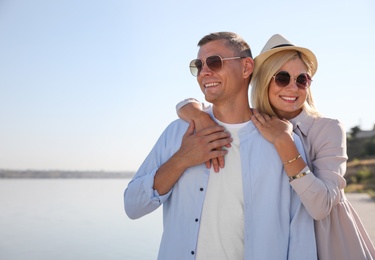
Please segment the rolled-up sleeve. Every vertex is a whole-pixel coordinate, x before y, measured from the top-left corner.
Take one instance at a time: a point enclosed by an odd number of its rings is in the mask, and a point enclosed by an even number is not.
[[[154,178],[157,171],[163,163],[164,163],[178,150],[181,144],[182,136],[186,130],[188,125],[187,123],[181,120],[176,120],[169,125],[164,131],[130,182],[124,192],[124,205],[125,211],[129,218],[136,219],[141,217],[155,210],[166,201],[173,190],[162,196],[159,195],[157,191],[153,189],[154,183]]]
[[[150,173],[138,178],[134,179],[129,183],[127,188],[124,193],[124,205],[125,211],[129,218],[136,219],[141,217],[157,209],[169,196],[171,191],[164,195],[160,196],[157,191],[153,189],[154,181],[154,176],[157,168]]]

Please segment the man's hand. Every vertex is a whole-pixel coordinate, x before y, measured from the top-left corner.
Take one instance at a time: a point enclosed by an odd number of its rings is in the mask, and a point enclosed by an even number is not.
[[[180,156],[182,160],[186,161],[188,164],[186,168],[206,162],[206,165],[212,159],[220,157],[224,158],[224,155],[227,154],[227,150],[220,148],[229,145],[232,140],[228,132],[224,132],[225,128],[216,124],[204,128],[204,129],[197,131],[193,131],[196,129],[194,121],[191,121],[187,130],[183,137],[181,146],[179,150],[176,154],[176,156]]]
[[[198,132],[206,128],[218,125],[210,116],[210,115],[203,111],[200,103],[192,102],[187,104],[178,110],[178,116],[182,119],[188,122],[191,120],[193,120],[195,124],[195,130]],[[209,168],[213,166],[215,172],[219,172],[220,168],[224,168],[225,164],[224,156],[219,156],[206,161],[206,167]],[[215,149],[220,151],[223,147],[216,147]],[[230,143],[226,145],[226,147],[230,147]]]
[[[208,114],[202,111],[203,112],[199,114],[201,115],[193,120],[195,124],[195,129],[196,131],[200,131],[206,128],[212,127],[218,125]],[[219,172],[220,168],[224,168],[225,164],[224,156],[220,156],[213,158],[210,160],[206,161],[206,168],[210,168],[212,164],[213,167],[215,172]],[[223,150],[221,145],[221,147],[216,147],[215,149],[221,151],[219,150]],[[230,147],[230,143],[227,144],[226,147]],[[223,131],[226,131],[223,127]]]
[[[232,140],[229,133],[224,132],[224,127],[216,125],[211,127],[209,127],[197,132],[194,131],[195,127],[194,122],[191,121],[188,128],[183,137],[180,149],[166,162],[159,168],[155,175],[154,182],[154,189],[157,190],[160,195],[166,194],[178,180],[186,169],[193,166],[198,165],[217,157],[222,157],[227,154],[227,150],[216,150],[215,148],[224,146],[230,143]]]

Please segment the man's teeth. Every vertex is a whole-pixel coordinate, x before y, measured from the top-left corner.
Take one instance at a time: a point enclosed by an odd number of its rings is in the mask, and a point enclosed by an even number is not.
[[[213,87],[219,85],[219,83],[207,83],[209,84],[205,84],[205,86],[206,88],[211,87]]]

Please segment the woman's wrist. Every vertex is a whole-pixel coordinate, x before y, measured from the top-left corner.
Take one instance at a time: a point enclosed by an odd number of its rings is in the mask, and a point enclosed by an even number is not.
[[[180,109],[186,105],[188,104],[195,103],[199,104],[202,109],[202,105],[197,99],[193,98],[187,98],[187,99],[180,101],[176,106],[176,111],[178,115]]]
[[[306,166],[297,174],[292,176],[288,176],[289,178],[289,182],[293,182],[292,181],[303,177],[311,173],[311,172],[308,166]]]
[[[205,114],[207,114],[206,113],[202,111],[202,107],[200,103],[194,102],[190,102],[192,103],[188,103],[181,107],[177,112],[178,116],[182,119],[186,121],[195,120],[193,121],[198,120],[202,117],[202,113]]]

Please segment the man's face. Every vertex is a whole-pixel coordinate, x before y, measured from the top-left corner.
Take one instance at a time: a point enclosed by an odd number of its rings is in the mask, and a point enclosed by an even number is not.
[[[205,96],[206,101],[217,105],[223,102],[226,102],[230,100],[235,100],[235,98],[239,93],[244,84],[243,71],[243,59],[224,60],[223,63],[222,68],[216,71],[211,70],[206,63],[206,58],[210,56],[217,55],[221,56],[223,59],[238,56],[234,52],[225,45],[225,40],[216,40],[208,43],[200,47],[198,54],[198,58],[204,62],[202,69],[198,75],[197,80],[203,93]]]

